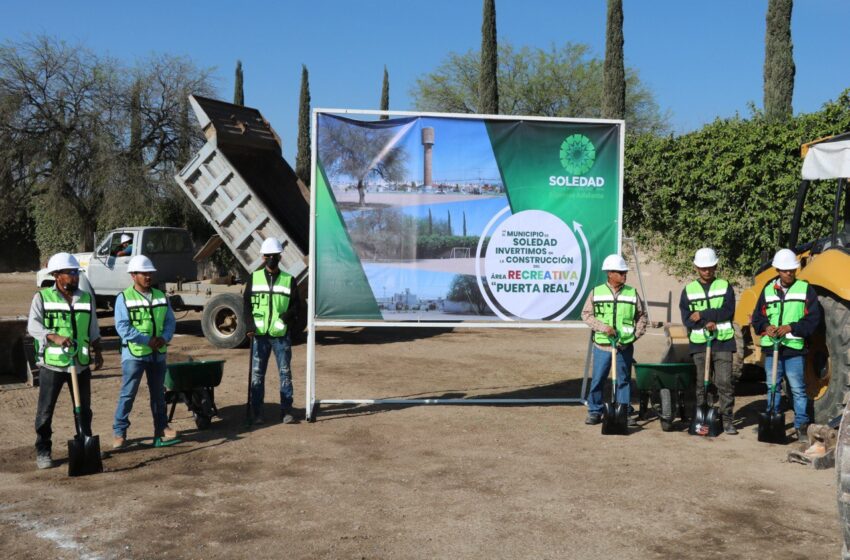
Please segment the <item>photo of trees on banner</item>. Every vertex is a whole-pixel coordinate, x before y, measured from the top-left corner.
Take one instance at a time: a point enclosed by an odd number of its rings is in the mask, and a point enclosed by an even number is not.
[[[316,317],[322,319],[402,321],[556,321],[577,319],[589,290],[605,278],[598,269],[605,256],[619,250],[621,198],[620,123],[423,116],[363,121],[319,111],[316,125],[317,157],[315,162],[316,278]]]

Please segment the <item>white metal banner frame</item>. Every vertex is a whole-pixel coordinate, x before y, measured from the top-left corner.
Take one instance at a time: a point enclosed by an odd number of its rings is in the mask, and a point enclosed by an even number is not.
[[[317,405],[326,404],[376,405],[419,404],[460,404],[469,405],[492,404],[553,404],[586,403],[585,398],[589,376],[592,342],[592,335],[589,339],[580,395],[575,398],[500,399],[470,397],[466,398],[403,399],[399,398],[373,399],[316,399],[316,327],[365,327],[446,328],[581,329],[589,328],[583,323],[564,321],[553,322],[508,320],[501,322],[431,322],[405,321],[399,322],[377,321],[353,321],[317,319],[315,315],[316,265],[316,203],[317,123],[319,114],[334,114],[376,116],[423,117],[539,121],[578,123],[616,124],[620,126],[618,183],[619,195],[617,243],[618,251],[622,248],[623,183],[624,179],[625,124],[623,120],[558,118],[547,117],[395,111],[314,108],[311,117],[311,163],[309,245],[308,306],[305,396],[306,421],[315,421]]]

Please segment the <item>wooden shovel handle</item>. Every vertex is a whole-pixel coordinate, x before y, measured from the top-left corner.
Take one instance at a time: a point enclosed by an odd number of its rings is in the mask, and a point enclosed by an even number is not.
[[[70,372],[73,400],[73,404],[75,411],[81,407],[81,403],[78,380],[77,376],[76,357],[78,349],[74,346],[73,350],[65,350],[63,347],[63,353],[70,357],[71,361],[69,374]]]

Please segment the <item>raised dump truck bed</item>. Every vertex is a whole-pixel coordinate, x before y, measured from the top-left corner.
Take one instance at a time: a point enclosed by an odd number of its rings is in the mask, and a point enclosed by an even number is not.
[[[306,277],[309,227],[309,199],[307,189],[283,158],[279,137],[258,110],[193,95],[188,98],[208,141],[175,178],[181,188],[209,222],[245,269],[250,272],[262,266],[260,247],[264,239],[274,237],[285,243],[280,265],[300,281]]]

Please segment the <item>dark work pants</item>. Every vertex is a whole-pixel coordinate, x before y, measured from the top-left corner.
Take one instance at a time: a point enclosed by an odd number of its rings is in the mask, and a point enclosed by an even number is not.
[[[719,408],[723,419],[731,421],[733,417],[734,401],[734,382],[732,374],[732,352],[712,351],[711,362],[713,371],[709,378],[709,393],[716,393],[719,398]],[[693,359],[696,366],[696,405],[700,406],[706,402],[704,387],[704,374],[706,355],[705,351],[693,354]]]
[[[37,435],[35,444],[37,453],[50,452],[52,443],[51,439],[52,433],[51,425],[55,406],[64,385],[67,384],[70,394],[72,390],[70,373],[60,372],[41,367],[39,371],[39,394],[35,425]],[[90,435],[91,431],[92,412],[90,407],[91,399],[91,371],[87,368],[78,374],[78,379],[83,430]]]

